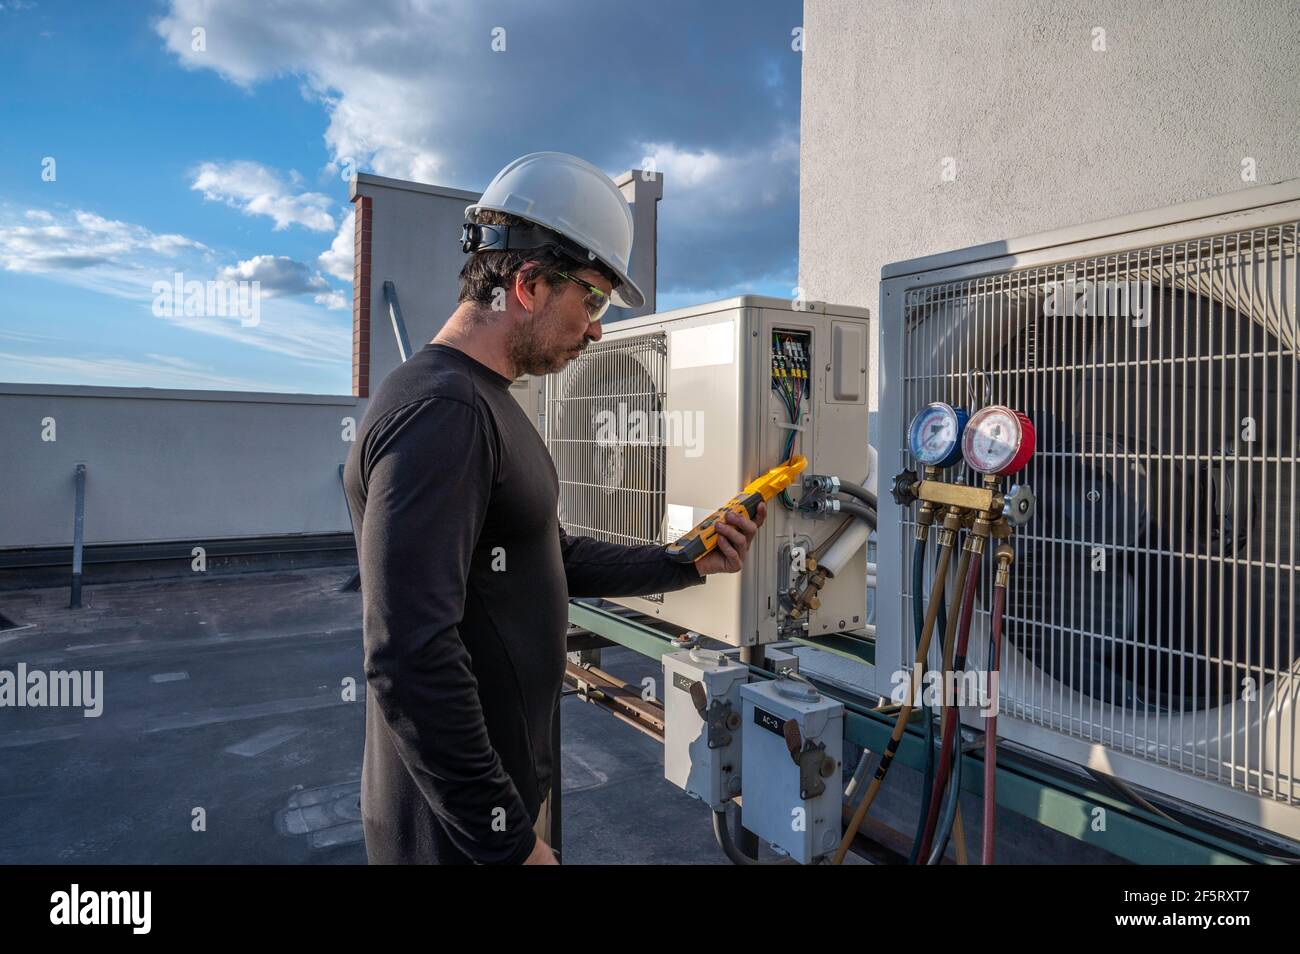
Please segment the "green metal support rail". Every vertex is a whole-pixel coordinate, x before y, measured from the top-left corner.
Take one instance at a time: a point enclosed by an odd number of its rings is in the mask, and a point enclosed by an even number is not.
[[[1137,864],[1177,864],[1200,865],[1278,863],[1264,854],[1204,832],[1194,830],[1128,804],[1101,789],[1073,780],[1058,777],[1016,759],[998,758],[997,804],[1045,826]],[[588,604],[570,602],[569,623],[655,660],[675,650],[670,634]],[[892,717],[838,696],[833,686],[823,689],[846,705],[845,738],[875,752],[883,751],[893,729]],[[870,663],[874,654],[869,641],[838,635],[827,640],[794,640],[802,644]],[[895,759],[918,771],[923,770],[924,744],[920,729],[910,727]],[[983,763],[979,753],[969,753],[962,774],[962,789],[981,796]],[[1094,828],[1094,812],[1099,807],[1106,811],[1103,831]],[[754,668],[755,675],[770,679],[772,674]]]

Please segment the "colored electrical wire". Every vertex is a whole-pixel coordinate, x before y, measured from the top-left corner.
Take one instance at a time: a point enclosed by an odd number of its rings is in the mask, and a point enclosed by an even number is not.
[[[782,338],[780,332],[773,331],[772,386],[785,407],[791,427],[783,443],[782,461],[789,460],[794,452],[803,399],[810,393],[810,382],[805,360],[802,355],[802,348],[794,338]],[[789,495],[788,490],[783,490],[779,497],[783,506],[790,510],[800,509]]]

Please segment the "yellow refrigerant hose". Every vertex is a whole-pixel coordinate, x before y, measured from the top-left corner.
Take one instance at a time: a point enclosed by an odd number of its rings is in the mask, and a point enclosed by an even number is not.
[[[842,864],[849,848],[879,791],[899,746],[914,708],[916,682],[914,673],[908,684],[909,688],[907,700],[899,711],[891,736],[871,783],[854,813],[832,860],[832,864]],[[938,538],[939,554],[916,658],[923,674],[939,609],[942,604],[948,568],[961,522],[961,510],[951,506],[947,511]],[[959,599],[963,580],[959,579],[957,593]],[[963,556],[963,567],[967,559]]]

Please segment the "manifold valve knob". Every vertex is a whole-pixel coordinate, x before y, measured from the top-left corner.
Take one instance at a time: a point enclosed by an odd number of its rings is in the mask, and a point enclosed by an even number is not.
[[[1003,515],[1012,525],[1020,525],[1029,521],[1035,513],[1036,498],[1031,488],[1026,485],[1014,485],[1004,497]]]
[[[891,488],[891,495],[896,504],[903,506],[909,505],[916,499],[915,486],[918,481],[917,474],[910,470],[905,470],[894,478]]]

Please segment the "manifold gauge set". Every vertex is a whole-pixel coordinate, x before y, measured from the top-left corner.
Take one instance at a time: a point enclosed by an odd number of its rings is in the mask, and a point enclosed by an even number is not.
[[[987,476],[1009,476],[1023,469],[1035,451],[1036,435],[1032,422],[1025,414],[1003,405],[990,405],[972,414],[943,402],[934,402],[927,405],[913,418],[909,430],[909,449],[916,460],[926,467],[949,468],[963,458],[972,470]]]

